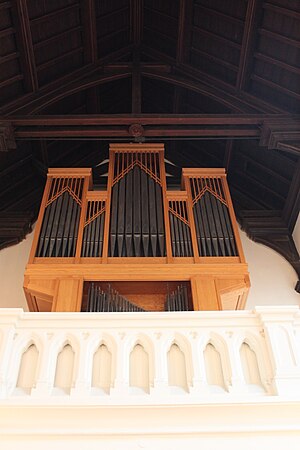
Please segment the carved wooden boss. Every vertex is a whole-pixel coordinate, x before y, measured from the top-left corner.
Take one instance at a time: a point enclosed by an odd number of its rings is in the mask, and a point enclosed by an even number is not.
[[[113,144],[110,148],[108,183],[106,191],[93,191],[90,169],[50,169],[42,202],[29,261],[26,269],[24,287],[29,307],[33,311],[161,311],[239,309],[244,307],[249,286],[249,279],[228,188],[224,169],[183,169],[181,191],[167,191],[163,144]]]

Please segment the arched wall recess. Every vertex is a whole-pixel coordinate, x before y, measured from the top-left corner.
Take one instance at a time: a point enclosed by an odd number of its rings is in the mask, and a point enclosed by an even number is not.
[[[62,392],[63,393],[70,394],[71,389],[73,384],[74,368],[74,364],[75,356],[72,346],[68,343],[66,343],[58,355],[57,358],[56,368],[54,382],[54,388],[58,388],[57,389],[56,393]]]
[[[165,369],[168,373],[168,364],[169,358],[168,354],[173,344],[177,345],[184,357],[186,379],[187,391],[193,385],[194,373],[193,364],[192,349],[189,341],[183,334],[179,333],[174,333],[174,335],[170,335],[168,339],[166,339],[163,345],[163,350],[166,357],[165,359],[166,363]]]
[[[93,360],[92,381],[92,388],[97,388],[101,390],[106,393],[110,392],[111,385],[111,381],[112,375],[111,377],[112,367],[112,356],[110,352],[105,344],[101,343],[100,345],[94,354]]]
[[[180,388],[180,390],[188,392],[188,388],[186,368],[186,362],[184,354],[176,342],[174,342],[171,346],[169,350],[167,355],[168,361],[168,383],[170,387]]]
[[[117,345],[113,337],[110,334],[102,333],[100,339],[98,335],[94,335],[89,341],[86,350],[86,354],[85,363],[87,378],[89,378],[92,387],[97,388],[97,384],[99,389],[100,388],[98,379],[98,383],[94,386],[93,384],[94,376],[96,376],[95,367],[95,363],[100,364],[102,357],[104,358],[104,351],[99,361],[97,363],[97,359],[102,352],[101,351],[97,358],[96,354],[103,344],[110,356],[109,360],[107,361],[110,365],[110,381],[109,388],[114,387],[114,383],[116,375],[116,366],[117,352],[118,350]],[[101,372],[101,367],[102,366],[98,365],[98,367]],[[96,361],[93,359],[96,357]]]
[[[30,394],[33,387],[35,387],[37,374],[37,370],[39,354],[38,350],[35,344],[31,343],[22,355],[19,368],[18,376],[16,384],[16,388],[21,390],[25,393]]]
[[[248,343],[244,341],[240,348],[240,356],[244,378],[245,382],[249,389],[260,392],[264,390],[258,363],[257,357],[255,352]]]
[[[129,361],[129,385],[132,389],[132,393],[139,393],[143,392],[148,394],[150,389],[149,380],[149,356],[142,345],[138,342],[134,347],[130,354]]]
[[[220,353],[212,343],[208,343],[204,350],[204,356],[206,376],[207,382],[210,387],[212,391],[218,393],[226,390],[222,363]]]

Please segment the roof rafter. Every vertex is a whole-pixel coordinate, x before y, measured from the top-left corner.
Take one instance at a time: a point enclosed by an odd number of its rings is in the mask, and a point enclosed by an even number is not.
[[[26,90],[30,92],[38,90],[38,80],[33,47],[27,4],[26,0],[17,0],[13,2],[12,9],[13,18],[15,25],[15,33],[18,46],[20,49],[20,57],[21,65],[24,75],[24,82]]]
[[[246,90],[249,80],[250,76],[250,72],[252,64],[255,44],[255,39],[258,25],[262,16],[262,0],[248,0],[246,16],[241,50],[240,57],[239,68],[237,77],[236,88],[239,90]]]
[[[141,113],[142,107],[142,92],[141,79],[140,56],[140,48],[142,40],[143,28],[143,8],[144,4],[143,0],[130,0],[130,8],[131,30],[131,39],[133,43],[134,47],[133,53],[132,74],[132,99],[131,103],[132,109],[132,113]]]
[[[8,104],[0,109],[0,114],[5,115],[10,114],[14,114],[17,112],[23,114],[32,114],[42,109],[49,104],[57,101],[57,93],[59,93],[59,99],[64,97],[63,92],[71,85],[76,84],[80,85],[80,83],[84,84],[83,80],[89,77],[95,76],[95,73],[101,74],[106,63],[110,63],[127,54],[132,50],[132,45],[117,51],[104,58],[98,60],[96,64],[88,64],[70,74],[60,77],[56,80],[39,89],[33,93],[27,94]],[[124,73],[125,69],[118,71]]]
[[[97,59],[97,43],[96,20],[95,5],[94,0],[80,0],[81,12],[83,31],[83,39],[84,55],[84,59],[85,63],[95,63]]]
[[[226,92],[218,87],[212,86],[192,79],[183,75],[184,71],[182,70],[180,74],[168,73],[163,73],[148,69],[144,69],[142,73],[146,77],[163,81],[173,84],[192,91],[197,92],[203,95],[213,99],[221,104],[225,106],[230,110],[234,112],[246,113],[253,112],[253,107],[252,109],[241,99],[237,95]]]
[[[191,40],[192,15],[193,5],[193,0],[180,0],[179,5],[178,31],[177,45],[176,58],[176,63],[179,64],[187,61],[187,53],[189,49]]]
[[[184,63],[176,66],[176,61],[175,59],[147,46],[143,45],[142,49],[145,54],[160,61],[164,60],[172,66],[174,66],[174,73],[190,77],[191,81],[194,80],[198,81],[214,89],[216,88],[223,92],[226,92],[233,97],[243,106],[245,112],[260,112],[268,114],[271,113],[285,113],[285,111],[278,107],[270,104],[266,101],[252,95],[246,92],[237,92],[235,87],[221,80],[206,73],[199,69],[197,69],[188,64]]]

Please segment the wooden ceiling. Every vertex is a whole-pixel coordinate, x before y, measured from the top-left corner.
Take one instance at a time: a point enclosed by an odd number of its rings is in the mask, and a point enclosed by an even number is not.
[[[65,0],[0,0],[0,212],[0,243],[1,247],[22,240],[36,215],[48,166],[93,166],[95,183],[102,183],[106,165],[96,166],[107,157],[108,142],[115,140],[130,140],[163,141],[166,145],[166,156],[177,166],[170,166],[172,185],[179,182],[180,166],[226,167],[235,207],[241,224],[254,239],[266,243],[282,253],[299,272],[299,259],[291,235],[299,211],[300,195],[300,131],[299,127],[300,83],[300,2],[295,0]],[[137,133],[132,124],[141,126]]]

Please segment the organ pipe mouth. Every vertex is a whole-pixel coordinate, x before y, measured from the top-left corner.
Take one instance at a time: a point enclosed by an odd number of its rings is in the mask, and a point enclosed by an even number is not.
[[[189,283],[185,282],[133,282],[86,282],[85,285],[82,306],[82,312],[126,312],[173,311],[188,311],[192,310],[191,294]]]

